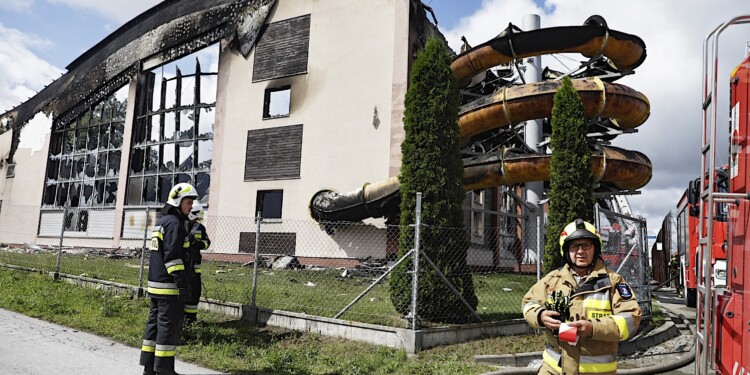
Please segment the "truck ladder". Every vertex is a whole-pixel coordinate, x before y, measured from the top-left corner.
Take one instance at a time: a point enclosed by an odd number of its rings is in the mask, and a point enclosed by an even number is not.
[[[716,203],[725,202],[730,199],[747,198],[744,194],[719,193],[714,191],[716,162],[716,153],[717,113],[715,108],[717,100],[718,54],[719,40],[720,34],[730,26],[739,24],[750,23],[750,15],[742,15],[734,18],[718,26],[705,37],[703,49],[702,109],[702,135],[700,183],[699,245],[702,261],[697,263],[698,275],[698,287],[696,345],[697,353],[696,374],[701,375],[716,374],[715,331],[715,308],[713,304],[713,295],[711,254],[712,246],[713,220]],[[708,183],[705,177],[707,173]]]

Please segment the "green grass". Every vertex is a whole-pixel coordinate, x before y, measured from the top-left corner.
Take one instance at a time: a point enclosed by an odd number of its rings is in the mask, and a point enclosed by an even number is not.
[[[375,277],[340,277],[342,271],[334,269],[318,270],[282,270],[260,269],[258,273],[257,305],[268,308],[328,317],[333,317],[371,284]],[[474,274],[474,286],[479,301],[477,312],[484,321],[497,321],[521,317],[520,307],[523,295],[536,281],[534,275],[502,274],[488,274]],[[212,299],[247,304],[251,302],[253,269],[238,264],[215,262],[203,262],[203,296]],[[78,275],[132,285],[138,285],[140,259],[111,259],[100,256],[63,254],[60,271],[67,274]],[[383,280],[340,318],[366,323],[406,328],[406,322],[395,310],[390,301],[387,280]],[[19,265],[48,271],[54,270],[57,255],[50,253],[24,254],[0,251],[0,263]],[[445,311],[446,318],[466,312],[460,311]]]
[[[542,350],[542,336],[534,335],[495,338],[430,349],[410,358],[403,351],[270,327],[258,328],[225,316],[200,312],[199,324],[185,331],[186,343],[178,348],[178,357],[183,360],[194,362],[206,367],[234,374],[266,373],[305,374],[476,374],[492,371],[494,368],[473,364],[472,357],[481,354],[499,354]],[[35,273],[0,269],[0,307],[74,328],[109,337],[133,347],[139,347],[148,309],[148,301],[144,299],[132,299],[53,280],[47,276]]]

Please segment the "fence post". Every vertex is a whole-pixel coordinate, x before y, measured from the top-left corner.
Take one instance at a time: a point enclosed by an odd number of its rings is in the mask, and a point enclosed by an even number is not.
[[[252,295],[251,302],[251,306],[256,309],[257,276],[258,268],[259,245],[259,241],[261,232],[261,223],[262,219],[261,215],[261,211],[258,211],[256,215],[256,230],[255,243],[253,273]]]
[[[65,228],[65,224],[68,208],[65,204],[63,211],[62,221],[61,226],[59,246],[58,251],[56,263],[55,274],[55,278],[57,278],[60,272],[61,262],[61,256],[62,252],[63,242]]]
[[[601,233],[600,216],[600,212],[599,208],[600,208],[598,204],[596,204],[594,205],[594,209],[595,219],[594,217],[595,222],[594,223],[597,230]]]
[[[418,327],[417,308],[418,286],[419,259],[420,241],[421,211],[422,193],[417,191],[416,198],[415,223],[414,235],[415,235],[413,261],[412,288],[412,299],[411,303],[412,311],[412,329],[417,331]]]
[[[143,279],[145,263],[145,255],[147,250],[146,245],[148,236],[148,232],[150,221],[150,207],[147,207],[145,212],[144,231],[142,247],[140,263],[139,277],[138,286],[138,290],[140,294],[143,289]]]
[[[541,280],[541,271],[542,253],[542,248],[541,219],[541,215],[536,216],[537,226],[537,263],[536,267],[537,281]]]

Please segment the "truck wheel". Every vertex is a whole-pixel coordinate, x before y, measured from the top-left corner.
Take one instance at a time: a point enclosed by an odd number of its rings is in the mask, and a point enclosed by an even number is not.
[[[696,307],[696,303],[697,299],[696,298],[697,290],[695,289],[685,287],[684,290],[684,302],[686,307]]]

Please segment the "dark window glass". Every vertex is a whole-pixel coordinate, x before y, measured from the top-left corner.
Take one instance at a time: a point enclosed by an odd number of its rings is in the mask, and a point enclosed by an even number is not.
[[[144,179],[143,194],[143,204],[151,204],[158,203],[158,199],[156,187],[157,183],[156,184],[157,178],[155,177],[148,177]]]
[[[121,160],[121,151],[112,151],[108,153],[108,166],[107,177],[115,177],[119,175],[120,166]]]
[[[97,164],[97,169],[96,176],[99,177],[105,177],[107,172],[107,153],[100,153],[99,156]]]
[[[111,124],[110,143],[110,148],[114,149],[118,149],[122,147],[123,136],[124,132],[124,123],[120,122],[115,122]]]
[[[81,193],[81,206],[87,207],[93,205],[93,200],[94,182],[93,180],[84,182],[83,189]]]
[[[43,204],[47,206],[51,206],[55,205],[56,192],[57,184],[53,183],[47,183],[45,187],[44,198],[44,202]]]
[[[96,159],[97,153],[93,153],[91,154],[86,155],[86,163],[84,171],[84,174],[85,178],[94,178],[96,173],[95,173],[97,165],[97,161]]]
[[[146,173],[154,173],[158,172],[159,160],[159,146],[148,146],[146,149],[146,157],[145,161],[146,167]]]
[[[67,183],[62,183],[58,185],[56,201],[56,205],[61,207],[66,205],[67,204],[68,192],[68,188],[69,184]]]
[[[94,184],[94,195],[93,204],[97,206],[101,206],[103,204],[104,198],[105,180],[96,180]]]
[[[72,183],[69,187],[69,206],[72,207],[79,207],[80,201],[79,203],[81,185],[83,185],[79,182],[75,182],[77,183]]]
[[[85,152],[86,148],[86,141],[87,133],[86,129],[78,129],[76,132],[76,147],[75,152],[77,153],[81,153]]]
[[[159,194],[159,198],[158,202],[166,202],[168,199],[169,192],[173,186],[173,179],[172,175],[161,175],[159,178],[159,184],[158,188]]]
[[[128,181],[127,195],[126,202],[127,205],[141,205],[141,197],[143,177],[131,177]]]
[[[87,150],[90,151],[94,151],[98,149],[99,143],[99,126],[93,126],[88,129],[88,143]],[[103,128],[105,127],[107,126],[103,126]]]
[[[48,160],[47,169],[47,179],[49,180],[53,180],[50,182],[55,182],[58,180],[60,164],[60,160],[56,158],[52,158]]]
[[[118,181],[115,179],[106,180],[105,189],[105,194],[104,205],[109,206],[113,206],[116,201],[117,192],[118,188]]]
[[[211,177],[209,173],[204,173],[200,172],[196,174],[195,181],[195,186],[197,191],[200,198],[200,202],[203,204],[208,204],[209,190],[210,185]]]
[[[281,219],[283,196],[283,190],[263,190],[257,192],[256,208],[256,212],[260,211],[263,219]]]
[[[110,127],[105,124],[105,125],[100,126],[99,139],[99,145],[98,149],[101,150],[105,150],[109,148]]]
[[[130,162],[130,171],[131,175],[139,175],[143,173],[145,168],[144,161],[145,152],[145,148],[134,148],[132,150]]]
[[[60,173],[60,179],[63,180],[67,180],[71,178],[72,171],[73,167],[72,162],[72,158],[70,157],[63,157],[60,162],[61,162]]]

